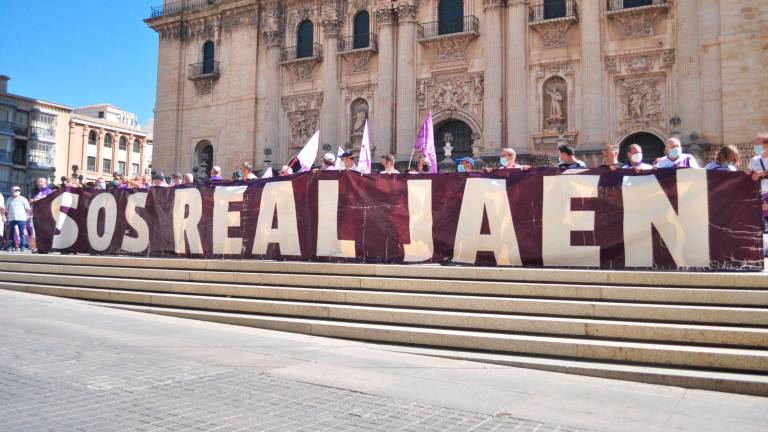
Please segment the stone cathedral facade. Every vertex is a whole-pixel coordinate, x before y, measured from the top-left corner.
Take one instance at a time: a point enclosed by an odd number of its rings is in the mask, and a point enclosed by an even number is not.
[[[494,161],[502,147],[513,147],[522,155],[555,155],[558,142],[570,142],[585,158],[596,160],[604,143],[611,142],[624,148],[634,142],[643,146],[647,160],[660,156],[665,137],[678,135],[690,151],[705,160],[718,145],[738,144],[748,157],[753,135],[768,127],[768,2],[761,0],[166,0],[145,22],[160,35],[154,158],[155,169],[187,171],[196,166],[221,165],[228,173],[242,161],[252,161],[256,168],[282,164],[298,151],[316,129],[321,130],[321,153],[359,147],[365,120],[369,119],[374,154],[394,153],[399,161],[408,160],[420,123],[431,110],[440,160],[447,143],[454,157],[469,155]]]

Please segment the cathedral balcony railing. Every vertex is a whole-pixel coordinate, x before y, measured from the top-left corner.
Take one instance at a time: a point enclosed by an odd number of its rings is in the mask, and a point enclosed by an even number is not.
[[[294,62],[309,61],[322,61],[322,45],[316,43],[311,44],[301,45],[283,48],[280,53],[280,63],[283,64]]]
[[[529,21],[530,25],[544,24],[556,21],[578,21],[577,10],[577,5],[576,0],[561,0],[553,1],[539,0],[531,5],[529,11]]]
[[[150,19],[164,17],[179,14],[186,11],[192,11],[215,5],[221,2],[223,0],[176,0],[178,1],[165,2],[163,5],[151,7]]]
[[[465,16],[452,19],[445,19],[438,21],[424,23],[420,23],[417,28],[417,41],[422,42],[449,37],[459,37],[469,35],[476,37],[479,36],[479,19],[474,16]]]
[[[668,0],[607,0],[607,14],[611,15],[634,11],[640,8],[652,9],[667,8],[668,6]]]
[[[377,52],[378,47],[377,44],[377,35],[374,33],[364,33],[339,39],[338,53],[342,54],[358,50],[370,50]]]
[[[190,64],[188,68],[188,78],[191,80],[204,79],[211,78],[215,79],[220,76],[219,61],[210,61],[208,62],[202,62],[198,63]]]

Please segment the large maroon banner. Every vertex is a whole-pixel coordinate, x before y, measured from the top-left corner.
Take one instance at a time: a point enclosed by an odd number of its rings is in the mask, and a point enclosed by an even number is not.
[[[141,190],[104,191],[72,188],[56,192],[33,206],[38,250],[98,254],[359,262],[380,263],[427,263],[548,267],[737,270],[763,269],[761,212],[758,185],[742,173],[695,170],[661,170],[641,175],[629,170],[562,170],[545,168],[526,171],[498,171],[491,173],[364,175],[352,172],[318,172],[247,182],[223,182]]]

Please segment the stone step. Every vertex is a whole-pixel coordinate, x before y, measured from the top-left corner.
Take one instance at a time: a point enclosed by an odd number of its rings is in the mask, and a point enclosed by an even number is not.
[[[501,281],[638,286],[691,287],[713,287],[749,289],[753,288],[764,290],[768,285],[768,272],[744,273],[712,272],[671,272],[557,269],[423,265],[369,264],[303,262],[284,262],[261,260],[241,260],[133,257],[129,256],[105,256],[44,254],[0,254],[0,263],[43,263],[65,265],[83,265],[216,271],[231,272],[258,272],[318,275],[371,276],[390,278],[413,278],[480,281]]]
[[[464,294],[484,296],[594,300],[622,302],[748,306],[768,306],[768,286],[763,289],[748,289],[717,287],[711,288],[658,287],[636,286],[590,285],[555,283],[450,280],[428,279],[368,277],[361,276],[317,275],[186,270],[172,270],[153,268],[131,268],[110,266],[72,265],[18,262],[11,265],[8,271],[52,275],[93,276],[103,278],[125,278],[135,274],[143,279],[163,281],[181,281],[206,282],[199,286],[207,286],[211,283],[268,286],[315,287],[341,289],[392,291],[419,293]]]
[[[25,292],[104,302],[135,304],[178,309],[204,309],[211,312],[213,320],[225,319],[223,322],[333,337],[484,351],[490,351],[633,363],[768,373],[768,351],[757,349],[701,346],[681,344],[607,340],[584,337],[503,333],[496,331],[478,331],[483,325],[492,326],[494,322],[500,326],[504,319],[456,312],[439,314],[435,312],[352,306],[320,305],[310,303],[265,301],[260,300],[83,288],[64,286],[3,283],[1,287]],[[430,319],[443,324],[459,324],[468,329],[436,328]],[[690,329],[693,333],[704,334],[704,329]],[[205,317],[204,311],[195,311],[196,316]]]
[[[149,291],[157,293],[169,293],[203,295],[212,305],[220,297],[239,297],[245,299],[269,299],[273,300],[313,302],[320,305],[337,304],[396,307],[401,308],[477,312],[602,319],[644,321],[666,323],[692,323],[768,327],[768,308],[722,306],[649,304],[645,303],[623,303],[599,301],[565,300],[493,297],[415,293],[282,287],[185,282],[114,278],[4,272],[0,276],[0,280],[9,283],[23,281],[27,284],[44,284],[120,290]],[[268,313],[262,311],[251,312]]]

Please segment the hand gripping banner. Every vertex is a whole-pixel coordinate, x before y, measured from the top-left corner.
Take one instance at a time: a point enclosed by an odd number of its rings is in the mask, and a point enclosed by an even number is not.
[[[364,175],[355,172],[323,171],[246,182],[222,182],[142,190],[102,190],[69,188],[55,193],[33,206],[38,251],[116,255],[164,256],[384,263],[432,263],[469,265],[638,269],[759,270],[763,268],[761,206],[757,184],[742,173],[695,170],[661,170],[644,175],[627,170],[596,169],[563,173],[558,169],[546,168],[525,171],[502,170],[491,173]]]

